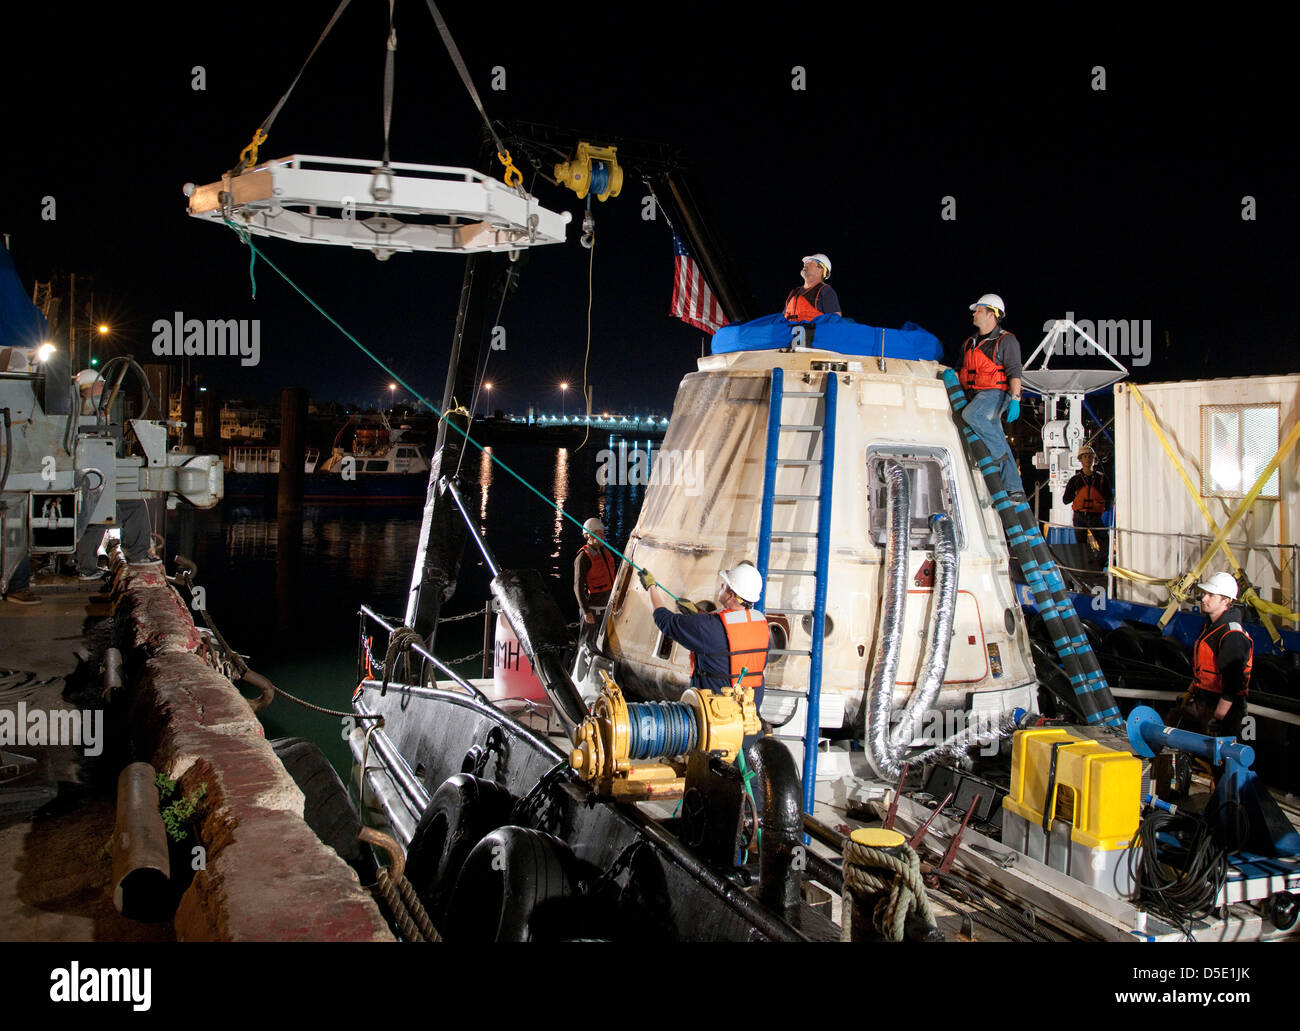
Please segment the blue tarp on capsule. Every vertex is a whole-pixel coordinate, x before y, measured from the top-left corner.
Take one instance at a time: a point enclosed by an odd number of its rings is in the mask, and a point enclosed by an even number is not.
[[[724,326],[712,338],[712,354],[790,347],[794,327],[803,326],[805,333],[804,346],[855,356],[876,357],[881,355],[883,338],[884,356],[910,360],[943,360],[943,349],[937,337],[913,323],[906,323],[900,330],[874,327],[834,314],[823,315],[810,322],[791,324],[780,313],[741,324]]]

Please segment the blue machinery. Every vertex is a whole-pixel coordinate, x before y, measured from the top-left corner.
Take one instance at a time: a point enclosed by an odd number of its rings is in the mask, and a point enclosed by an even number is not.
[[[1166,748],[1185,752],[1216,766],[1223,764],[1224,771],[1206,808],[1206,821],[1221,830],[1226,839],[1242,838],[1238,844],[1260,855],[1291,856],[1300,855],[1300,833],[1296,832],[1251,767],[1255,759],[1254,748],[1231,737],[1214,737],[1168,727],[1155,710],[1147,706],[1137,706],[1130,713],[1127,722],[1128,737],[1137,754],[1150,759]]]
[[[757,563],[764,587],[757,606],[766,613],[766,583],[769,575],[814,577],[814,601],[812,610],[773,610],[776,614],[811,617],[811,639],[810,650],[772,649],[771,654],[808,655],[810,662],[808,690],[767,688],[767,692],[805,698],[807,703],[803,743],[802,783],[804,811],[813,813],[816,785],[817,751],[820,728],[820,692],[823,664],[824,625],[827,589],[833,488],[838,379],[835,371],[826,371],[823,391],[784,391],[782,368],[773,368],[771,379],[764,485],[762,498]],[[772,538],[816,538],[815,569],[769,569]],[[816,531],[773,531],[773,510],[775,503],[817,502],[818,516]],[[776,494],[777,472],[785,466],[820,467],[819,495]],[[821,459],[779,458],[782,432],[802,432],[821,436]],[[785,397],[824,399],[821,423],[791,424],[782,423],[782,407]]]

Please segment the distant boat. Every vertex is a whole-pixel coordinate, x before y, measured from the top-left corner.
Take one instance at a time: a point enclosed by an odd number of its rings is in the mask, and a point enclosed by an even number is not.
[[[349,451],[339,447],[321,464],[318,449],[307,449],[304,465],[304,500],[310,502],[382,501],[387,502],[419,501],[425,497],[430,466],[423,449],[420,445],[361,437],[367,431],[358,431],[355,450]],[[258,498],[269,501],[276,495],[280,465],[279,448],[231,448],[227,457],[226,496],[233,498]]]

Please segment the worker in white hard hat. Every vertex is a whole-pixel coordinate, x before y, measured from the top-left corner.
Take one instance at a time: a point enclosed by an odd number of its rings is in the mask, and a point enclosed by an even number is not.
[[[1192,682],[1180,706],[1170,712],[1166,720],[1168,725],[1215,736],[1238,737],[1245,714],[1253,661],[1253,640],[1243,626],[1241,612],[1235,605],[1238,595],[1238,585],[1232,574],[1219,571],[1197,586],[1202,592],[1201,609],[1206,617],[1206,623],[1192,649]]]
[[[1084,445],[1077,454],[1081,468],[1067,483],[1063,496],[1063,502],[1072,506],[1072,519],[1077,543],[1083,550],[1085,561],[1094,569],[1104,569],[1109,552],[1109,539],[1104,527],[1103,515],[1112,503],[1112,495],[1109,481],[1105,475],[1094,468],[1096,456],[1092,446]],[[1095,548],[1088,543],[1091,535]]]
[[[583,525],[583,545],[575,557],[574,578],[574,590],[580,609],[579,647],[584,643],[593,643],[603,614],[608,603],[616,572],[615,558],[605,543],[605,527],[598,517],[590,517]]]
[[[969,306],[976,332],[963,343],[959,378],[967,393],[968,403],[962,411],[962,417],[986,445],[993,461],[999,465],[1004,488],[1010,494],[1023,494],[1023,483],[1002,427],[1003,415],[1008,423],[1016,421],[1020,413],[1022,364],[1020,346],[1016,337],[1000,325],[1007,312],[1001,295],[986,293]]]
[[[105,383],[96,369],[84,369],[74,377],[81,399],[81,415],[93,415],[103,392]]]
[[[691,654],[691,687],[721,692],[731,686],[753,687],[756,706],[761,706],[770,633],[765,615],[755,607],[763,592],[762,576],[752,562],[744,561],[732,568],[719,571],[718,611],[699,613],[691,602],[679,602],[677,607],[687,609],[682,614],[670,611],[673,601],[647,570],[640,574],[641,583],[649,590],[655,624],[664,636],[687,648]]]
[[[790,291],[784,310],[784,317],[791,322],[804,322],[813,320],[825,314],[842,314],[837,294],[827,283],[831,273],[831,260],[823,253],[803,256],[801,271],[803,286]]]

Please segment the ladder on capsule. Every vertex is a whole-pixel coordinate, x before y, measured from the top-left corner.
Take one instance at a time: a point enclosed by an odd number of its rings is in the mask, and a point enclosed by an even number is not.
[[[800,698],[806,702],[802,739],[802,777],[804,812],[813,813],[820,728],[820,696],[830,540],[838,379],[834,370],[825,372],[823,390],[784,390],[783,369],[773,368],[771,377],[765,469],[756,565],[762,575],[763,591],[757,607],[766,614],[811,619],[811,640],[809,649],[773,648],[768,654],[809,657],[808,689],[765,687],[765,696],[795,698],[795,716]],[[769,578],[813,578],[813,604],[811,609],[768,609],[766,602]],[[815,568],[769,568],[772,540],[815,540]],[[817,504],[816,530],[773,530],[776,505]],[[781,469],[800,468],[819,471],[818,494],[776,492]],[[822,415],[810,423],[784,423],[782,406],[787,399],[812,400]],[[812,439],[806,458],[781,457],[782,441],[803,433]]]

